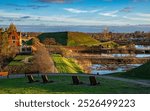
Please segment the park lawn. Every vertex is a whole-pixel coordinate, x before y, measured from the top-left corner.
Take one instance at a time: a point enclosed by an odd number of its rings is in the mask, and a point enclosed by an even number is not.
[[[136,68],[130,70],[126,72],[115,73],[113,74],[109,74],[109,77],[111,75],[112,76],[123,77],[124,78],[139,79],[145,79],[150,80],[150,62],[148,62]]]
[[[70,58],[70,59],[60,56],[62,55],[56,54],[52,54],[52,58],[59,73],[83,73],[84,72],[81,68],[75,61],[75,60]]]
[[[72,85],[72,80],[70,76],[49,76],[49,80],[53,80],[54,81],[53,83],[43,84],[42,82],[34,83],[28,83],[28,82],[27,78],[6,79],[0,79],[0,93],[3,94],[139,94],[143,93],[145,94],[150,93],[150,87],[144,87],[140,85],[131,84],[124,82],[113,80],[98,78],[96,80],[101,82],[101,85],[94,86],[90,86],[88,77],[79,77],[80,80],[84,82],[84,84],[80,85]],[[35,78],[40,80],[42,79],[40,78]]]

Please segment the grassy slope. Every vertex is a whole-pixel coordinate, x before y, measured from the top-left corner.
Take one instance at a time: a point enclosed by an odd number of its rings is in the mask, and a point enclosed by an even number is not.
[[[99,45],[100,43],[100,42],[92,38],[88,35],[84,33],[76,32],[58,32],[54,33],[44,33],[40,35],[39,34],[39,39],[42,41],[46,39],[44,38],[54,38],[56,41],[57,42],[63,45],[72,46],[78,46],[85,45],[89,46],[94,45]]]
[[[49,78],[50,80],[54,80],[54,83],[45,84],[38,82],[40,83],[32,83],[34,84],[26,83],[29,81],[25,78],[17,79],[0,79],[0,93],[15,93],[22,94],[20,93],[27,94],[39,94],[44,93],[42,94],[51,93],[55,94],[58,93],[60,94],[65,93],[73,93],[78,94],[82,93],[91,94],[101,94],[99,93],[107,94],[111,94],[124,93],[122,94],[131,93],[150,93],[150,88],[148,87],[144,87],[139,85],[129,84],[127,83],[114,80],[110,80],[98,78],[96,79],[101,82],[101,85],[95,86],[93,87],[89,85],[89,81],[87,77],[79,77],[81,81],[82,81],[86,84],[75,86],[77,85],[70,85],[72,84],[72,80],[71,77],[67,76],[50,76]]]
[[[17,56],[12,60],[14,61],[12,61],[7,65],[10,66],[17,66],[24,65],[24,62],[21,61],[23,60],[27,57],[33,57],[29,55],[19,55]]]
[[[113,48],[118,46],[120,45],[112,41],[108,41],[110,42],[106,42],[99,44],[101,45],[108,48]]]
[[[63,45],[67,45],[68,35],[68,33],[66,32],[57,32],[53,33],[54,32],[50,33],[42,33],[42,34],[38,36],[41,42],[42,41],[43,41],[47,38],[54,38],[56,41],[57,42]]]
[[[114,76],[124,77],[131,78],[147,79],[150,79],[150,62],[147,63],[141,66],[126,72],[122,73],[112,74]]]
[[[100,44],[100,42],[92,38],[90,38],[92,37],[84,33],[78,32],[69,32],[68,35],[68,44],[66,45],[71,46],[80,46],[85,45],[89,46],[98,45]]]
[[[68,59],[64,57],[62,57],[62,56],[57,54],[53,54],[52,56],[52,60],[53,59],[57,69],[59,72],[60,73],[83,73],[83,72],[79,65],[76,64],[73,59]]]

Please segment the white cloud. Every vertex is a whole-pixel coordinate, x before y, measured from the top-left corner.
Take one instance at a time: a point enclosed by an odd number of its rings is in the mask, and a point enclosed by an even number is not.
[[[143,17],[150,17],[150,14],[148,13],[137,13],[136,15]]]
[[[118,12],[120,11],[116,10],[115,11],[107,12],[102,12],[98,14],[104,16],[116,17]]]
[[[134,21],[140,21],[140,23],[143,22],[150,22],[150,19],[149,18],[145,18],[137,17],[138,16],[131,17],[123,16],[123,18]]]
[[[83,10],[71,8],[64,8],[64,10],[65,10],[72,13],[94,13],[99,11],[97,10]]]
[[[118,25],[133,24],[150,22],[150,19],[145,17],[141,17],[139,16],[133,17],[133,15],[129,17],[125,16],[122,18],[113,18],[115,19],[109,18],[103,18],[97,17],[99,18],[92,17],[88,19],[85,19],[77,17],[63,15],[57,16],[48,15],[46,16],[39,16],[30,14],[14,13],[9,12],[1,10],[0,11],[0,15],[1,25],[7,25],[14,21],[15,24],[18,25],[32,25],[30,24],[37,25],[41,25],[39,24],[48,25],[46,26],[51,25],[51,26],[58,25]],[[113,16],[114,17],[118,11],[114,11],[109,14],[105,14],[111,16]],[[145,15],[148,16],[150,15]],[[9,20],[11,19],[12,21]]]

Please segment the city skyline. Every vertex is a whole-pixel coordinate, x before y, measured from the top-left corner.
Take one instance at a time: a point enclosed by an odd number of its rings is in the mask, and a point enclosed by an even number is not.
[[[97,25],[111,25],[133,25],[146,24],[144,25],[150,24],[150,10],[148,6],[150,5],[150,0],[121,0],[123,1],[117,0],[20,0],[9,0],[5,1],[1,1],[0,8],[0,19],[1,25],[7,25],[11,23],[15,23],[17,25],[41,25],[52,26],[63,25],[61,26],[70,25],[90,25],[88,26]]]

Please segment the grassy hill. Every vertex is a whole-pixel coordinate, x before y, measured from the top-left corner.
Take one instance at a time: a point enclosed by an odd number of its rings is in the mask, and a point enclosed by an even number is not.
[[[85,46],[99,45],[100,43],[100,42],[94,39],[90,36],[85,33],[77,32],[57,32],[53,33],[53,32],[51,33],[42,33],[42,34],[38,36],[41,42],[42,42],[47,38],[54,38],[56,42],[62,45],[71,46],[78,46],[87,45]]]
[[[70,46],[80,46],[84,45],[88,46],[99,45],[100,43],[100,42],[94,39],[90,36],[84,33],[78,32],[69,32],[68,35],[68,40],[67,45]]]
[[[68,36],[68,32],[52,32],[50,33],[43,33],[38,36],[41,42],[42,42],[47,38],[54,38],[56,42],[57,42],[62,45],[67,45]]]
[[[80,67],[79,65],[75,63],[74,59],[68,59],[64,57],[60,56],[62,55],[57,54],[53,54],[52,57],[52,58],[59,73],[83,73],[84,72]]]
[[[122,73],[119,73],[113,75],[115,76],[123,77],[132,78],[146,79],[150,79],[150,62],[143,64],[142,66],[138,67],[126,72]]]

